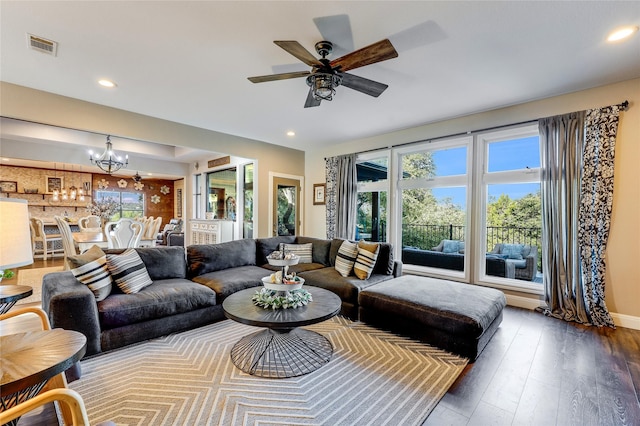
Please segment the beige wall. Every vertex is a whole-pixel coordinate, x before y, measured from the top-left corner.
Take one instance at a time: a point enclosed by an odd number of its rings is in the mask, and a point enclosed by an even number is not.
[[[313,183],[324,182],[324,157],[387,147],[398,144],[422,140],[490,127],[511,124],[564,113],[615,104],[627,100],[631,103],[629,110],[621,114],[616,149],[613,215],[610,238],[607,250],[606,302],[610,311],[617,314],[616,320],[622,319],[640,326],[640,281],[638,270],[640,259],[640,174],[638,170],[640,163],[640,78],[620,83],[531,102],[488,112],[430,124],[361,140],[356,140],[338,146],[324,147],[306,153],[306,171],[307,193],[311,193]],[[325,206],[313,206],[312,200],[306,199],[306,236],[325,237]]]
[[[255,213],[258,220],[257,237],[269,236],[270,228],[266,218],[269,200],[268,187],[269,172],[304,175],[304,152],[249,139],[185,125],[95,104],[3,82],[0,85],[0,115],[8,117],[75,129],[170,145],[189,147],[213,151],[256,160],[256,192],[258,196]],[[192,199],[191,179],[186,179],[184,196],[187,201],[186,219],[192,217],[190,200]]]

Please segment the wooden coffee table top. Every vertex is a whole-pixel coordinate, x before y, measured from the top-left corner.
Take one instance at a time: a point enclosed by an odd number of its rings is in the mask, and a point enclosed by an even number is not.
[[[312,295],[312,301],[306,306],[293,309],[265,309],[255,305],[252,301],[252,296],[263,287],[258,287],[247,289],[235,293],[223,300],[223,309],[226,317],[244,324],[275,329],[288,329],[313,324],[327,320],[338,314],[341,308],[341,299],[333,292],[312,286],[303,287]]]
[[[86,349],[86,337],[78,332],[61,329],[47,330],[13,334],[0,337],[0,346],[2,353],[1,363],[0,396],[3,397],[23,390],[45,381],[69,368],[84,356]]]

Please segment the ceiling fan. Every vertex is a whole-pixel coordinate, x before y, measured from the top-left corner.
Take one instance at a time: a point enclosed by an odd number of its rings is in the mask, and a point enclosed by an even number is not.
[[[306,64],[312,67],[312,71],[302,71],[251,77],[247,78],[252,82],[257,83],[303,77],[306,77],[306,83],[310,87],[304,108],[319,106],[322,100],[331,101],[335,92],[335,88],[341,85],[377,98],[389,86],[384,84],[348,73],[346,71],[394,58],[399,55],[389,40],[385,39],[331,61],[326,57],[332,52],[333,46],[330,41],[321,41],[315,44],[315,49],[322,59],[318,59],[306,49],[298,41],[274,41],[274,43]]]

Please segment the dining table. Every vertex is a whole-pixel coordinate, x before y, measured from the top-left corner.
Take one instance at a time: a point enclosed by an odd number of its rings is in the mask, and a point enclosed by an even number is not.
[[[102,231],[97,232],[82,232],[72,233],[72,237],[80,252],[83,253],[90,248],[95,245],[101,248],[108,248],[108,242],[106,237]],[[153,247],[156,243],[156,240],[152,238],[142,238],[140,241],[139,246]]]

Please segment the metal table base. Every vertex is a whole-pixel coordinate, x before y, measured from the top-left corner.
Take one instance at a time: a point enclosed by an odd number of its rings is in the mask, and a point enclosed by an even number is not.
[[[314,371],[330,361],[333,351],[333,347],[327,338],[316,332],[300,328],[292,329],[265,329],[246,336],[236,343],[231,351],[231,358],[234,365],[244,372],[256,376],[271,378],[286,378],[304,375]]]

